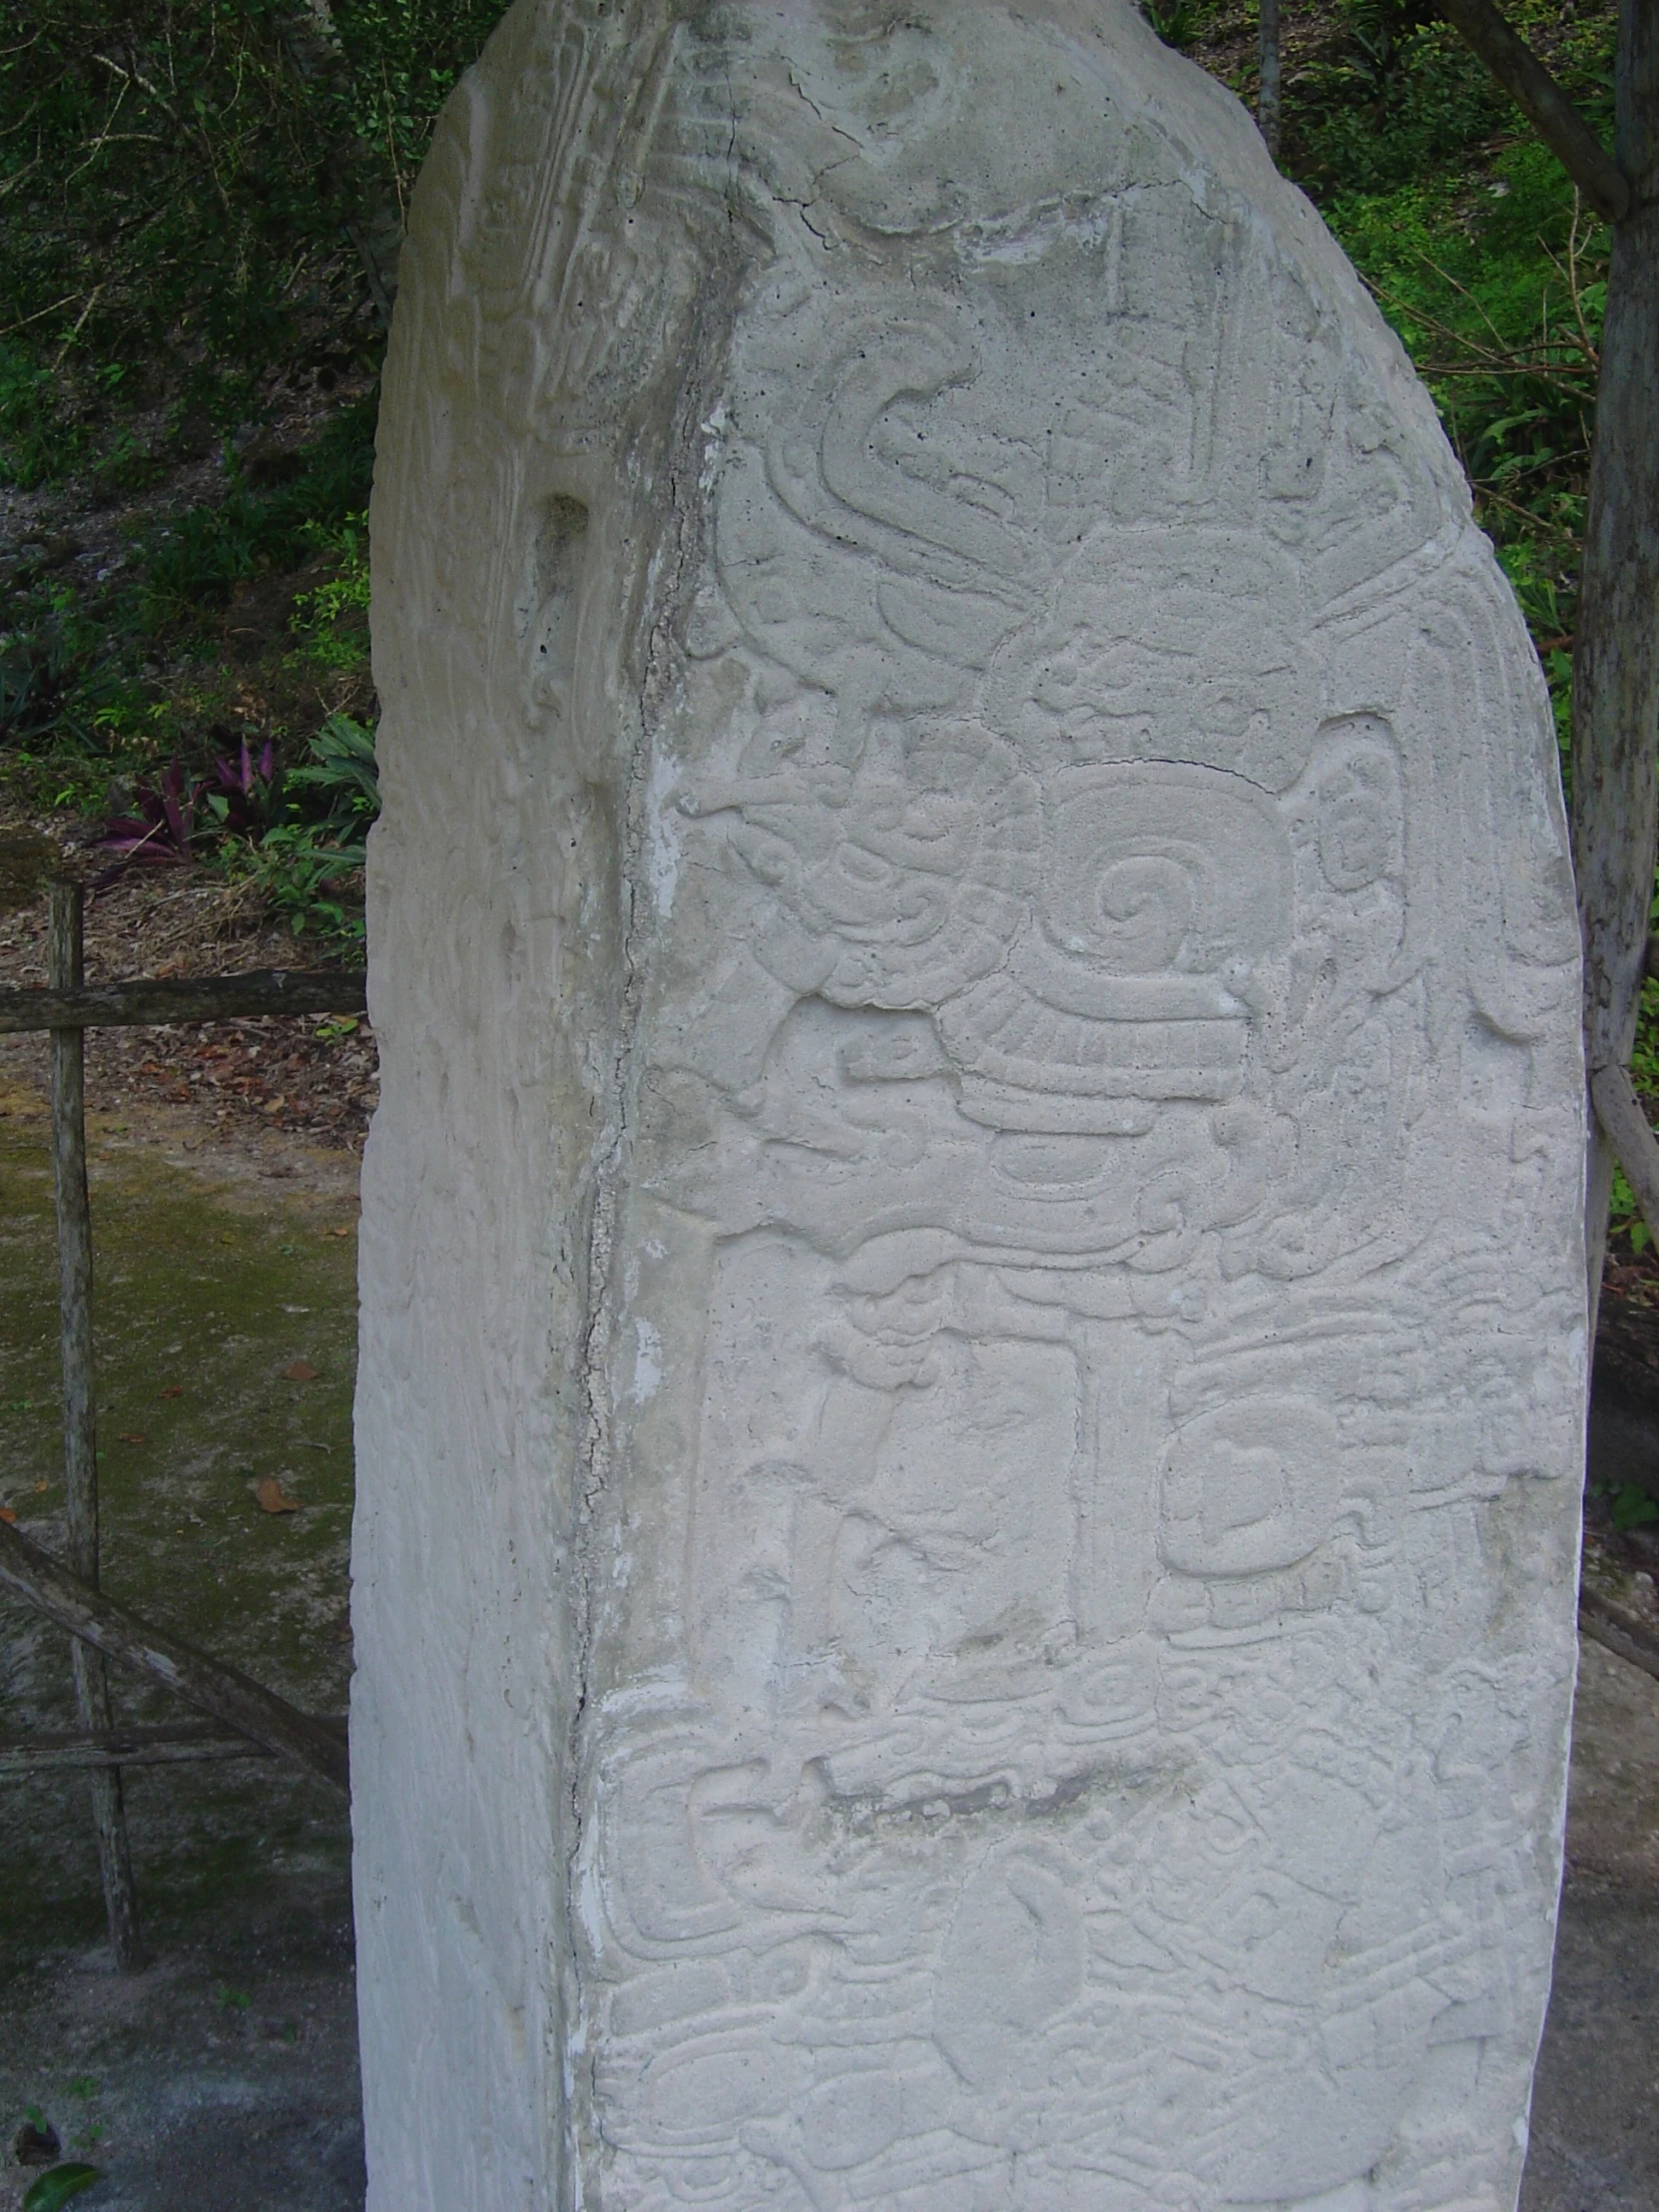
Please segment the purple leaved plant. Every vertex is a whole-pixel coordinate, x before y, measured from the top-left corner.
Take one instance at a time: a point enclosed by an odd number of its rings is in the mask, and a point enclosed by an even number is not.
[[[133,861],[172,863],[189,857],[195,827],[196,810],[202,787],[200,782],[187,784],[181,762],[175,755],[155,784],[139,784],[134,794],[134,813],[109,817],[94,847],[116,854],[122,866]]]
[[[93,846],[116,856],[116,863],[97,880],[108,884],[130,863],[175,863],[188,859],[200,841],[234,834],[258,839],[272,825],[279,813],[280,781],[274,744],[268,740],[256,754],[245,737],[236,756],[215,756],[210,773],[188,780],[179,757],[174,756],[155,783],[140,783],[134,793],[131,812],[108,817]],[[220,728],[213,735],[222,739],[231,734]]]
[[[215,826],[220,831],[256,835],[271,826],[276,813],[279,784],[274,744],[268,739],[256,758],[244,737],[237,760],[216,756],[212,775],[197,788],[215,816]]]

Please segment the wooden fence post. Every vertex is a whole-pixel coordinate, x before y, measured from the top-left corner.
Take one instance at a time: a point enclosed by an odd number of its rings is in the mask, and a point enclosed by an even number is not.
[[[92,1291],[93,1268],[84,1122],[84,1030],[78,1027],[51,1030],[52,1128],[58,1250],[69,1565],[73,1573],[95,1587],[99,1578],[99,1526]],[[134,1972],[145,1964],[126,1826],[120,1768],[97,1769],[89,1776],[110,1937],[119,1969]],[[55,878],[50,885],[49,976],[55,990],[78,990],[83,984],[83,889],[75,882]],[[105,1657],[76,1639],[71,1647],[77,1707],[83,1728],[105,1734],[114,1728]]]

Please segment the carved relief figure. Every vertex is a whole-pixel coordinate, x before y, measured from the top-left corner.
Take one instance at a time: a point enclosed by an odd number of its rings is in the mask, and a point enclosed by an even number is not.
[[[579,1651],[560,1851],[569,1882],[563,2204],[924,2212],[1482,2212],[1508,2203],[1545,1983],[1571,1649],[1571,1507],[1581,1383],[1575,956],[1551,739],[1521,630],[1420,394],[1335,254],[1220,108],[1125,14],[1098,36],[1066,7],[619,9],[520,2],[435,154],[405,346],[465,398],[439,423],[404,368],[401,482],[491,550],[469,583],[411,504],[412,606],[471,605],[471,644],[428,647],[427,703],[474,698],[522,734],[514,789],[558,793],[557,1122],[573,1248],[568,1496],[554,1592]],[[994,126],[1013,84],[1045,90],[1042,129]]]

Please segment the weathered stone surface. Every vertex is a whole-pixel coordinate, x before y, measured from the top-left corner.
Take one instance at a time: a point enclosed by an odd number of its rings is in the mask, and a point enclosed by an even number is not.
[[[1244,2206],[1492,2212],[1513,2202],[1550,1955],[1570,1687],[1583,1351],[1576,939],[1547,706],[1525,638],[1420,387],[1309,207],[1274,174],[1243,111],[1117,5],[520,3],[448,110],[416,200],[388,380],[373,536],[385,810],[372,861],[371,983],[385,1082],[367,1164],[353,1762],[371,2200],[374,2207],[1104,2212]]]

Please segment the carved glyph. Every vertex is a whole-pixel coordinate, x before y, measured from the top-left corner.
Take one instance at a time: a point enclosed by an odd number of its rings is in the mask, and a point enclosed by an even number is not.
[[[414,208],[373,517],[386,786],[371,938],[387,1093],[368,1166],[357,1708],[371,2203],[802,2212],[1496,2212],[1513,2205],[1550,1956],[1571,1678],[1583,1360],[1577,946],[1548,713],[1524,634],[1419,387],[1317,220],[1272,170],[1241,110],[1113,6],[518,4],[447,111]],[[445,1988],[481,2023],[457,2041],[431,2022]],[[421,1575],[451,1608],[434,1638]]]

